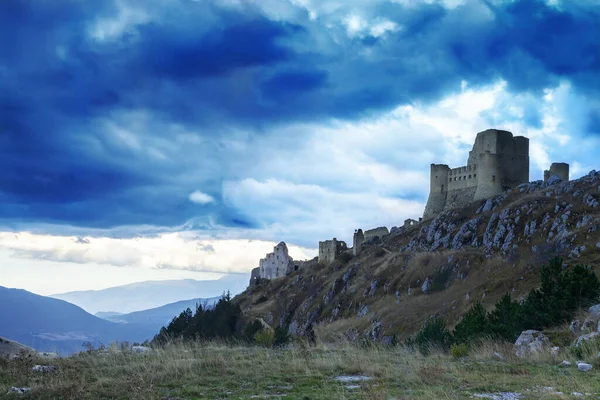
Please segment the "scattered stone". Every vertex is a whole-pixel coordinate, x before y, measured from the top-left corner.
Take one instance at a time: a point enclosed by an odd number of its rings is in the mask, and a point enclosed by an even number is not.
[[[153,350],[149,347],[143,346],[133,346],[131,350],[134,353],[148,353],[152,351]]]
[[[475,394],[471,397],[480,398],[484,398],[494,400],[518,400],[522,398],[522,394],[514,392],[497,392],[499,393],[483,394]]]
[[[559,366],[564,367],[570,367],[571,365],[570,361],[564,360],[559,364]]]
[[[584,372],[588,372],[592,370],[592,365],[587,363],[582,362],[578,362],[577,366],[579,371]]]
[[[17,394],[21,395],[26,393],[30,391],[31,389],[32,388],[24,387],[12,387],[8,390],[7,394]]]
[[[371,379],[370,377],[361,375],[341,375],[334,378],[337,381],[345,383],[359,382],[363,381],[367,381]]]
[[[35,365],[32,369],[33,372],[40,372],[44,373],[53,372],[56,370],[56,367],[51,365],[50,366],[42,365]]]
[[[523,357],[534,354],[539,354],[549,342],[548,338],[540,332],[535,330],[528,330],[522,332],[518,338],[515,343],[516,350],[515,354],[519,357]]]
[[[577,346],[581,345],[584,341],[592,340],[598,337],[600,334],[599,332],[593,332],[591,333],[586,334],[579,336],[579,337],[576,341],[575,345]]]
[[[571,395],[575,397],[584,397],[584,394],[579,392],[572,392]]]
[[[583,323],[581,327],[581,331],[588,332],[592,332],[597,330],[597,324],[600,319],[597,315],[592,315],[588,317],[587,317]]]
[[[38,352],[37,355],[40,358],[50,359],[54,359],[59,358],[59,355],[57,353],[53,352]]]
[[[557,356],[560,350],[560,348],[559,346],[555,346],[550,349],[550,354],[553,356]]]
[[[349,390],[361,389],[359,388],[362,386],[358,385],[344,385],[344,389],[345,388]]]
[[[431,280],[428,278],[426,278],[421,288],[422,292],[426,294],[429,293],[431,286]]]
[[[500,353],[496,352],[494,352],[493,355],[495,359],[497,359],[501,361],[505,361],[505,359]]]
[[[591,306],[588,310],[590,314],[596,316],[600,317],[600,304],[596,304],[598,305]]]
[[[573,333],[577,332],[580,328],[580,321],[576,319],[571,322],[570,327],[569,329],[571,333]]]

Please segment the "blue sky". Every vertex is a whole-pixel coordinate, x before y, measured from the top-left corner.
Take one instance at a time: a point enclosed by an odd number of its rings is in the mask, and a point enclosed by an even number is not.
[[[318,241],[335,236],[350,242],[353,229],[397,225],[422,213],[428,190],[428,169],[431,162],[462,166],[477,131],[498,127],[531,138],[531,179],[539,179],[551,161],[570,162],[573,178],[598,167],[600,127],[600,6],[589,0],[359,0],[351,2],[336,0],[144,0],[65,0],[58,2],[3,0],[0,7],[0,285],[22,287],[42,293],[102,287],[134,281],[186,277],[204,278],[249,271],[277,241],[286,240],[297,258],[314,256]]]

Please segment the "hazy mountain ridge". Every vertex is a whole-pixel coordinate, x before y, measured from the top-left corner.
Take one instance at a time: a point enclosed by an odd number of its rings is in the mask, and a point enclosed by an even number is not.
[[[250,288],[235,299],[242,307],[246,320],[260,318],[273,326],[287,326],[290,333],[302,335],[309,324],[313,324],[322,338],[341,336],[352,339],[369,338],[386,342],[394,336],[405,337],[417,331],[430,315],[443,315],[452,326],[477,300],[490,308],[505,293],[511,293],[517,299],[539,284],[539,267],[551,257],[561,256],[568,265],[585,264],[600,272],[600,174],[594,171],[580,179],[566,182],[550,181],[529,183],[490,199],[473,203],[466,207],[442,212],[434,218],[411,227],[397,229],[391,234],[365,244],[362,253],[346,262],[338,260],[326,266],[313,262],[283,278],[267,281]]]
[[[121,314],[103,317],[105,319],[116,323],[150,325],[149,326],[155,327],[157,333],[162,326],[166,326],[172,319],[189,307],[194,312],[198,303],[206,308],[212,307],[221,297],[207,298],[209,299],[200,298],[180,301],[168,304],[148,310],[144,310],[126,314]]]
[[[82,343],[87,341],[97,344],[102,343],[107,344],[114,341],[141,341],[152,338],[155,331],[141,325],[125,325],[112,322],[93,316],[77,306],[62,300],[37,295],[21,289],[11,289],[0,286],[0,335],[40,351],[55,351],[65,355],[82,349]]]
[[[226,275],[216,280],[195,280],[189,279],[179,280],[151,281],[139,282],[100,290],[78,291],[51,295],[50,297],[67,301],[80,307],[93,314],[100,312],[118,312],[124,314],[156,308],[185,299],[210,298],[221,296],[225,291],[230,291],[232,295],[240,293],[246,289],[249,279],[249,274]]]

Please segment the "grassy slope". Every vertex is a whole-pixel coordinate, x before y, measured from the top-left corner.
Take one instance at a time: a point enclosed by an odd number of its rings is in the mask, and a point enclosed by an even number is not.
[[[332,339],[338,336],[365,336],[377,323],[381,323],[380,337],[394,335],[405,337],[418,330],[426,318],[434,314],[444,315],[451,326],[470,308],[474,301],[481,300],[489,310],[504,293],[511,292],[516,299],[523,296],[539,284],[539,266],[552,256],[561,256],[570,264],[587,264],[600,274],[600,250],[595,246],[600,240],[600,207],[589,205],[590,198],[599,200],[600,175],[526,193],[516,190],[495,199],[500,204],[491,211],[477,214],[477,210],[483,202],[443,214],[435,231],[450,237],[450,243],[463,224],[475,218],[481,218],[476,229],[479,246],[466,245],[459,249],[440,247],[431,252],[432,241],[427,239],[426,234],[433,221],[426,221],[399,234],[385,237],[382,242],[366,246],[362,254],[346,263],[337,262],[328,266],[320,266],[315,261],[307,267],[288,276],[248,290],[235,298],[241,305],[247,319],[261,318],[274,326],[285,320],[294,321],[301,325],[307,321],[312,312],[315,317],[317,334],[323,339]],[[501,214],[505,209],[509,217],[503,223],[513,225],[515,236],[509,251],[504,252],[494,247],[490,252],[481,245],[492,214]],[[550,235],[553,223],[563,219],[568,232],[566,250],[557,249],[556,230]],[[421,283],[428,277],[437,282],[433,293],[423,294],[420,289]],[[524,233],[526,224],[536,220],[537,231],[528,237]],[[585,248],[578,258],[568,258],[570,250],[583,244]],[[493,223],[492,238],[498,230],[498,225]],[[415,246],[410,250],[404,250],[411,241]],[[549,222],[543,227],[542,222],[546,214]],[[343,280],[345,274],[351,275],[346,284]],[[447,271],[446,275],[440,272],[442,267]],[[587,223],[581,224],[585,216]],[[537,245],[536,253],[531,249]]]
[[[423,357],[400,348],[387,348],[379,347],[361,348],[343,344],[309,348],[299,345],[286,350],[276,350],[253,347],[230,347],[214,344],[203,345],[189,344],[156,351],[147,355],[113,353],[105,356],[82,354],[76,357],[51,361],[58,367],[58,372],[45,374],[30,372],[31,367],[40,360],[0,361],[0,399],[12,385],[32,387],[32,392],[19,397],[25,399],[201,399],[246,399],[252,396],[293,399],[467,399],[474,394],[512,391],[524,394],[526,399],[546,399],[567,398],[543,390],[544,386],[567,394],[578,392],[591,394],[600,392],[600,373],[597,358],[590,356],[597,365],[591,373],[579,373],[575,367],[563,368],[555,366],[564,356],[574,361],[572,356],[561,354],[557,357],[545,355],[538,361],[521,361],[510,358],[510,350],[499,345],[494,348],[485,346],[473,351],[467,359],[458,360],[439,354]],[[350,389],[333,379],[340,374],[361,374],[371,377],[371,381],[358,383],[358,388]],[[508,356],[506,361],[493,360],[490,356],[495,349]]]

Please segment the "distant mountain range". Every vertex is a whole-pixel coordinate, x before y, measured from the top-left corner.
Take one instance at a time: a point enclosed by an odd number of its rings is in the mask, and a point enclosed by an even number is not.
[[[21,289],[11,289],[0,286],[0,336],[34,348],[39,351],[53,351],[63,355],[82,350],[82,343],[88,341],[96,346],[101,343],[108,344],[115,341],[141,342],[147,339],[151,339],[158,331],[155,326],[143,324],[122,324],[109,321],[99,318],[88,313],[79,307],[62,300],[37,295]]]
[[[220,297],[225,291],[230,291],[232,296],[240,293],[247,288],[249,280],[249,275],[235,275],[231,274],[216,280],[197,280],[187,279],[183,280],[147,281],[109,288],[101,290],[79,291],[51,295],[50,297],[67,301],[80,307],[92,314],[100,312],[121,313],[130,313],[154,308],[186,299],[207,298]]]
[[[114,322],[124,324],[134,324],[143,325],[153,328],[157,334],[161,327],[168,325],[173,318],[177,316],[183,311],[188,308],[194,311],[198,303],[204,307],[212,308],[220,298],[220,296],[207,299],[200,298],[188,300],[184,300],[172,303],[159,307],[147,310],[139,311],[127,314],[104,312],[99,312],[95,314],[98,317]]]

